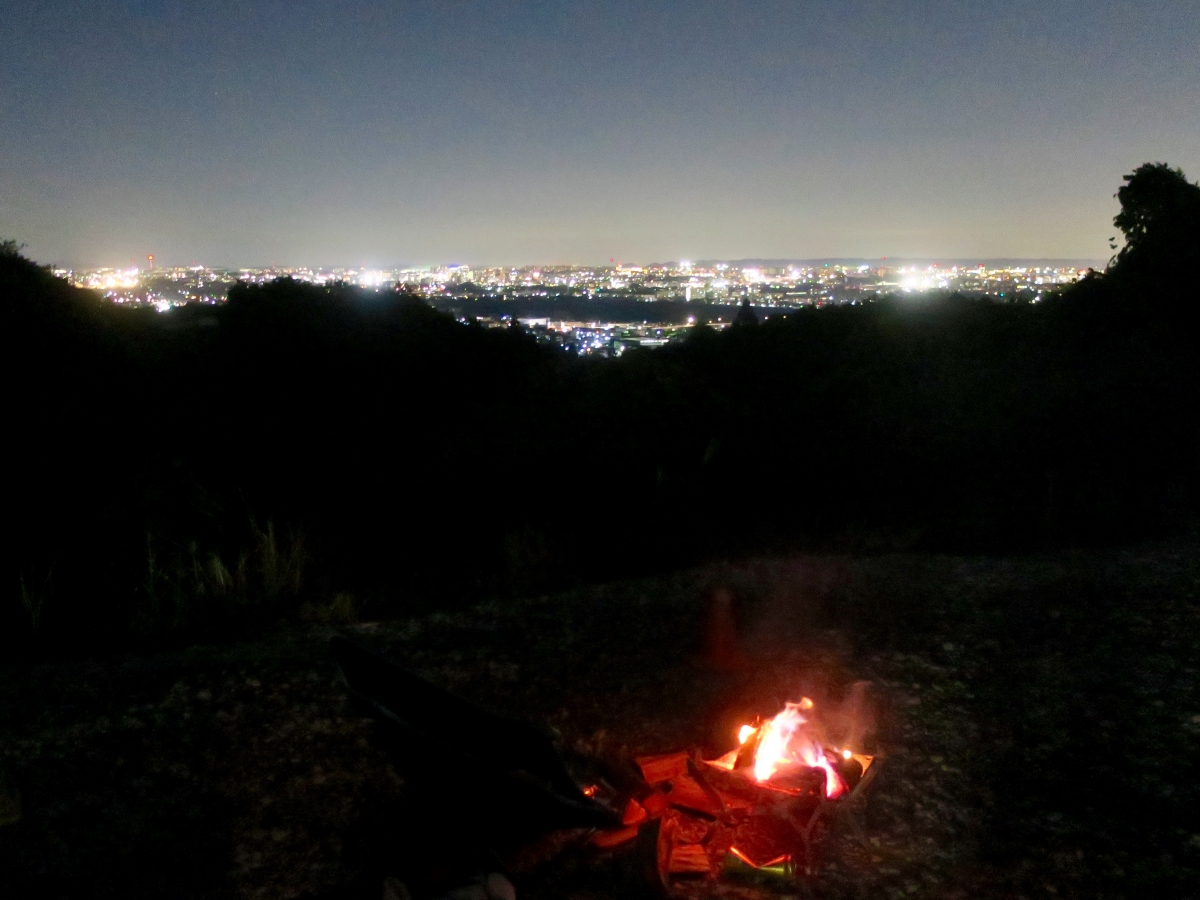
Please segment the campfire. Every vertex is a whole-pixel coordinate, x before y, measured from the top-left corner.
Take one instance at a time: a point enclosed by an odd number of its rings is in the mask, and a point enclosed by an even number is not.
[[[874,758],[851,747],[826,745],[811,699],[802,697],[768,720],[744,724],[737,733],[737,746],[717,759],[703,759],[699,753],[687,751],[635,758],[645,786],[625,802],[621,827],[596,831],[591,840],[604,849],[637,840],[652,852],[656,876],[666,888],[679,878],[716,877],[730,867],[745,866],[793,875],[811,872],[816,831],[829,810],[865,786],[873,775]]]
[[[590,758],[598,773],[607,772],[598,784],[583,788],[569,771],[545,732],[528,723],[502,717],[470,704],[339,636],[331,644],[355,703],[376,721],[376,735],[408,780],[413,804],[428,819],[442,810],[451,821],[441,823],[450,849],[472,842],[509,860],[520,860],[552,834],[567,835],[605,850],[635,847],[651,879],[667,891],[680,879],[715,878],[729,868],[746,867],[794,876],[812,872],[820,828],[829,813],[865,787],[878,770],[874,756],[864,754],[853,736],[830,742],[811,698],[790,702],[771,719],[748,722],[730,736],[731,750],[712,760],[693,750],[634,758],[636,769],[610,759]],[[432,879],[435,867],[426,857],[412,860],[417,876]],[[469,830],[455,809],[472,808]],[[478,740],[479,732],[491,736],[486,745]],[[514,862],[513,871],[529,869]]]

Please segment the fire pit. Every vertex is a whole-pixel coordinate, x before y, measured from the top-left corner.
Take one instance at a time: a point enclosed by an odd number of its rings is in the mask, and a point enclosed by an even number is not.
[[[717,759],[706,760],[696,751],[639,757],[635,760],[645,784],[624,801],[622,826],[596,832],[591,839],[599,847],[616,847],[636,840],[653,863],[652,874],[667,890],[679,879],[715,878],[731,867],[751,867],[794,876],[810,873],[814,862],[813,847],[819,827],[828,811],[867,785],[875,773],[875,759],[850,747],[825,746],[811,699],[802,697],[768,720],[743,725],[738,733],[739,745]]]

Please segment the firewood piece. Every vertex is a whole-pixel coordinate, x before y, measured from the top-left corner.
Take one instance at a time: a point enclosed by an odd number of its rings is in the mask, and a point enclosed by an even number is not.
[[[626,826],[638,825],[649,817],[644,807],[635,800],[631,798],[628,802],[625,808],[622,819],[622,824]]]
[[[776,788],[800,796],[811,796],[817,799],[823,799],[826,795],[827,776],[824,769],[817,767],[798,766],[794,768],[787,768],[772,777],[772,785]]]
[[[670,862],[674,847],[674,835],[677,825],[677,819],[673,817],[659,819],[657,831],[657,867],[660,880],[664,885],[668,884],[667,879],[670,869]]]
[[[643,808],[649,817],[654,818],[661,817],[671,803],[666,794],[656,791],[644,798],[641,802]]]
[[[814,809],[821,798],[814,792],[817,784],[825,783],[807,775],[805,783],[808,792],[781,789],[777,784],[759,784],[748,776],[736,771],[732,772],[703,763],[702,770],[706,781],[718,792],[726,806],[731,810],[802,809]]]
[[[707,765],[721,768],[730,771],[734,770],[739,752],[739,749],[734,749],[715,759],[702,761]]]
[[[680,807],[702,813],[709,816],[715,817],[722,812],[722,807],[719,802],[714,802],[713,798],[701,786],[698,782],[689,776],[685,775],[673,779],[671,789],[667,796],[672,806]]]
[[[666,818],[671,819],[675,824],[673,839],[676,844],[701,843],[706,839],[714,824],[711,819],[693,815],[685,811],[673,809],[666,814]]]
[[[712,865],[708,854],[703,845],[696,843],[676,844],[673,848],[669,859],[668,870],[669,874],[707,874],[710,870]]]
[[[637,757],[635,761],[642,772],[647,784],[653,787],[672,780],[681,775],[686,774],[689,755],[685,752],[681,751],[676,753]]]
[[[715,815],[725,821],[732,821],[730,810],[724,799],[706,778],[704,772],[705,767],[693,759],[689,759],[688,766],[689,775],[704,792],[716,809]]]
[[[734,772],[702,763],[702,769],[705,780],[720,796],[726,807],[732,809],[751,809],[763,802],[765,795],[772,793],[770,789],[760,785],[747,775],[739,772]]]
[[[618,846],[632,840],[637,836],[638,830],[637,826],[628,826],[618,829],[598,831],[592,835],[591,842],[597,847],[606,849]]]

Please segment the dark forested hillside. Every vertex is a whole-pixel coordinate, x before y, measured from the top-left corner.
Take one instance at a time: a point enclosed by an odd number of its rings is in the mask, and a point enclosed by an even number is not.
[[[62,283],[6,245],[0,256],[0,303],[9,458],[0,624],[15,646],[39,652],[87,652],[104,642],[214,637],[290,615],[333,616],[364,606],[385,613],[781,546],[905,547],[1002,551],[1127,540],[1188,526],[1197,510],[1196,256],[1200,189],[1166,166],[1144,166],[1121,189],[1126,246],[1108,270],[1037,306],[942,297],[810,310],[717,333],[700,325],[681,343],[612,360],[580,359],[540,345],[522,333],[462,325],[408,296],[286,282],[234,288],[226,305],[155,314],[118,309]]]

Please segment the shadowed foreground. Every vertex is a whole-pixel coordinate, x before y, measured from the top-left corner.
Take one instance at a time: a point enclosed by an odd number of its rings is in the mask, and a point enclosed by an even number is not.
[[[807,892],[820,897],[1046,897],[1195,896],[1200,870],[1196,759],[1200,758],[1199,617],[1200,554],[1189,542],[1128,551],[1001,559],[918,556],[770,558],[456,613],[354,627],[350,632],[445,687],[496,710],[551,724],[568,752],[613,755],[719,743],[726,724],[748,708],[773,706],[802,693],[833,700],[854,679],[870,679],[880,712],[872,747],[886,756],[864,808],[837,819],[821,872],[805,886],[740,883],[695,886],[697,896],[740,896]],[[21,796],[23,819],[0,830],[0,895],[122,897],[141,895],[271,897],[350,896],[367,881],[369,833],[402,790],[401,781],[369,740],[369,725],[351,711],[326,649],[328,633],[314,630],[232,647],[99,663],[51,664],[6,682],[0,725],[2,764]],[[594,851],[570,851],[516,881],[521,897],[612,897],[629,895],[629,869]],[[753,665],[719,675],[701,664],[703,592],[715,582],[734,588],[740,647]]]

